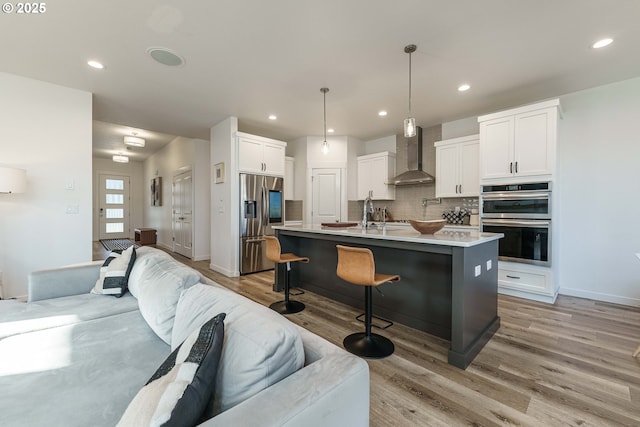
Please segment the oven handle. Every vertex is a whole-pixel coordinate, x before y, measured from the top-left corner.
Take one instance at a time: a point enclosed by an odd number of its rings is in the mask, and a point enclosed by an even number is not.
[[[530,220],[532,221],[522,220],[483,220],[482,223],[484,225],[492,225],[518,227],[550,227],[550,221]]]
[[[483,193],[481,197],[485,200],[504,200],[527,199],[549,199],[550,194],[545,192],[539,193]]]

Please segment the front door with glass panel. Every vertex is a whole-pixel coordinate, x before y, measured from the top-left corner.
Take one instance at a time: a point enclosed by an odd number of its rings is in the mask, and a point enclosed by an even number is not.
[[[130,227],[130,216],[129,209],[130,199],[129,194],[130,178],[127,176],[111,175],[101,174],[99,180],[100,189],[99,204],[99,239],[128,238],[131,236]]]

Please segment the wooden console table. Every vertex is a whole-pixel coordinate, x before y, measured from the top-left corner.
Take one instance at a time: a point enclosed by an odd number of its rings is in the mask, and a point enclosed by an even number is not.
[[[135,228],[134,232],[135,234],[135,242],[143,246],[146,245],[155,245],[156,243],[157,230],[152,228]]]

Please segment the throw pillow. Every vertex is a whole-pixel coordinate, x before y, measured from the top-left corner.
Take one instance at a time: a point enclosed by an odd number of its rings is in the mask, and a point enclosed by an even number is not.
[[[123,251],[112,251],[108,258],[104,262],[100,270],[100,275],[94,287],[91,292],[97,294],[113,295],[120,298],[127,290],[127,285],[130,273],[136,259],[136,252],[133,245]]]
[[[117,426],[192,426],[211,417],[211,413],[208,409],[214,391],[216,375],[224,338],[224,323],[225,313],[221,313],[208,321],[200,328],[196,330],[177,348],[173,351],[134,398],[123,415]]]

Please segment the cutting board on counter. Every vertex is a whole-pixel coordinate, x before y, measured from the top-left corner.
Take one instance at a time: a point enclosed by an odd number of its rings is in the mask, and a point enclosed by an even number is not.
[[[343,228],[356,226],[359,224],[356,222],[334,222],[330,223],[321,223],[321,226],[326,227]]]

